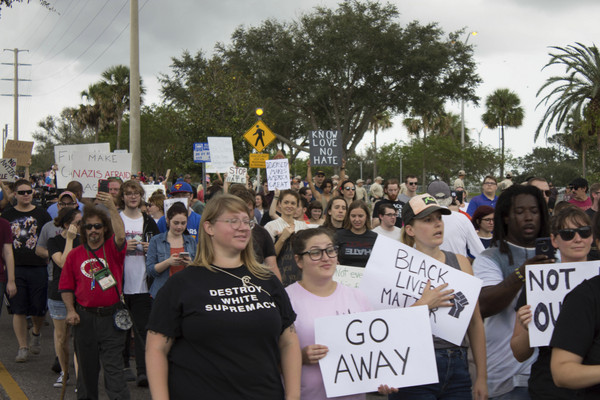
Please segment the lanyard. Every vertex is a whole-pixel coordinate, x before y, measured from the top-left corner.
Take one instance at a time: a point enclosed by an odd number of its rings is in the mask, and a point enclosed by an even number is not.
[[[90,272],[92,276],[91,287],[90,285],[90,290],[94,290],[96,282],[96,272],[108,267],[102,264],[96,256],[92,261],[94,263],[90,268]],[[105,248],[103,244],[102,248],[103,252],[103,258],[108,265],[108,262],[106,259]],[[92,258],[87,246],[85,246],[86,252],[88,259],[92,259]],[[94,265],[95,264],[100,264],[97,270],[94,266]]]

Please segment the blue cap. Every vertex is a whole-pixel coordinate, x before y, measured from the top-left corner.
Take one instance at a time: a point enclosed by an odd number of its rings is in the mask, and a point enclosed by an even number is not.
[[[177,193],[193,193],[192,187],[187,183],[183,181],[178,181],[174,183],[170,189],[170,193],[172,194]]]

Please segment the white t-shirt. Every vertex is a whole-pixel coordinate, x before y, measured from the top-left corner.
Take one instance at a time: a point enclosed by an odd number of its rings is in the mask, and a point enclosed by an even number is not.
[[[401,228],[394,226],[392,231],[390,231],[383,229],[381,225],[380,225],[375,228],[371,230],[377,233],[399,241],[401,236]]]
[[[148,293],[148,288],[146,282],[146,271],[144,250],[140,243],[134,251],[127,251],[124,263],[123,294],[129,294]],[[136,240],[141,242],[144,240],[143,235],[143,216],[136,219],[132,219],[126,216],[121,212],[120,214],[125,227],[126,240]]]
[[[315,332],[314,323],[315,319],[322,317],[356,313],[370,311],[371,307],[367,298],[360,290],[339,284],[331,295],[324,297],[318,296],[308,291],[297,282],[289,285],[286,289],[293,308],[297,315],[295,324],[301,348],[315,343]],[[323,400],[327,399],[319,364],[302,365],[301,390],[301,400]],[[335,397],[339,400],[363,400],[367,397],[364,393],[358,395]]]
[[[451,215],[442,215],[442,219],[444,223],[444,239],[440,249],[462,255],[467,257],[467,247],[472,256],[476,258],[485,249],[470,220],[464,215],[453,210]]]

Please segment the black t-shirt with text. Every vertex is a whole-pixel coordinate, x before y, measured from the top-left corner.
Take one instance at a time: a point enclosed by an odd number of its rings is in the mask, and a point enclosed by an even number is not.
[[[369,258],[378,233],[367,230],[364,234],[358,235],[347,229],[341,229],[336,232],[336,244],[339,246],[338,255],[339,264],[343,265],[359,267],[365,267]]]
[[[41,232],[42,227],[51,220],[50,216],[42,207],[36,207],[30,211],[25,212],[19,211],[12,207],[2,212],[2,218],[6,219],[10,224],[13,241],[13,248],[15,263],[16,266],[43,266],[47,265],[46,261],[35,254],[38,237]]]

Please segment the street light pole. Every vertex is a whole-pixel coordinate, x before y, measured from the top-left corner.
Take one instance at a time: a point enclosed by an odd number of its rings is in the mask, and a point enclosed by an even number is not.
[[[464,148],[465,134],[464,113],[464,101],[465,100],[461,99],[461,169],[464,169]],[[470,37],[475,36],[479,33],[475,31],[471,31],[467,36],[464,43],[465,45],[466,46]]]

